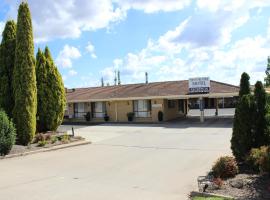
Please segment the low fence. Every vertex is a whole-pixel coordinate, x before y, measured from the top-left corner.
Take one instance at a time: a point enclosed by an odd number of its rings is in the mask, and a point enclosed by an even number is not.
[[[218,116],[234,116],[235,110],[235,108],[219,108],[218,111]],[[216,116],[216,109],[204,109],[204,116],[207,117]],[[190,109],[187,115],[188,116],[200,116],[200,114],[201,114],[199,109]]]

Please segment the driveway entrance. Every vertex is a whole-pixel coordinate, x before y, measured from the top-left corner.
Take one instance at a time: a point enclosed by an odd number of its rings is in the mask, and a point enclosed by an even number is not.
[[[197,189],[196,177],[204,174],[209,170],[216,159],[222,155],[230,154],[230,140],[232,129],[231,119],[216,119],[206,120],[204,124],[192,119],[175,123],[171,122],[162,124],[148,125],[109,124],[96,126],[75,126],[75,133],[83,136],[92,141],[91,145],[83,146],[51,152],[37,154],[10,159],[0,160],[0,199],[41,200],[72,200],[76,199],[85,200],[93,199],[98,200],[148,200],[152,199],[159,200],[172,200],[187,199],[187,194],[192,190]],[[70,130],[70,126],[63,126],[60,128]]]

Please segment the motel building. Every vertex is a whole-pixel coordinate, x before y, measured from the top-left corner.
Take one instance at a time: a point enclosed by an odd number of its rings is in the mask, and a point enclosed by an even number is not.
[[[197,117],[203,122],[205,117],[234,116],[235,106],[238,97],[239,87],[237,86],[211,80],[207,77],[202,77],[198,78],[191,78],[187,80],[158,82],[134,84],[119,85],[98,87],[66,89],[67,101],[67,105],[65,113],[65,121],[81,121],[100,122],[108,121],[109,122],[128,122],[127,114],[131,112],[134,116],[132,122],[159,122],[159,112],[162,112],[163,117],[162,121],[179,120],[188,117]],[[88,114],[88,120],[85,119]]]

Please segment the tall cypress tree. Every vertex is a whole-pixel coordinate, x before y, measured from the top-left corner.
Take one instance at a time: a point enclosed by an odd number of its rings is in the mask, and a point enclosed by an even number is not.
[[[20,144],[26,145],[32,140],[35,134],[36,128],[36,121],[37,99],[36,76],[35,65],[33,36],[31,16],[29,8],[27,3],[22,2],[19,7],[18,13],[17,24],[16,48],[15,59],[13,85],[15,104],[13,111],[14,123],[15,121],[17,132],[17,139]]]
[[[38,132],[46,131],[46,120],[48,119],[46,114],[48,110],[48,106],[49,102],[47,102],[48,96],[48,91],[47,93],[48,86],[47,88],[48,71],[46,68],[46,60],[45,56],[41,50],[39,48],[37,53],[36,60],[36,69],[37,89],[37,126]]]
[[[270,86],[270,58],[268,55],[267,63],[267,67],[265,72],[266,76],[264,80],[265,80],[265,86],[268,87]]]
[[[233,131],[231,141],[231,148],[233,152],[234,155],[238,161],[242,161],[244,159],[245,155],[252,145],[253,135],[252,129],[254,106],[254,102],[253,98],[250,94],[250,85],[249,80],[250,78],[248,74],[244,72],[241,76],[240,85],[239,95],[239,99],[237,104],[236,106],[233,124]]]
[[[254,95],[255,105],[254,124],[254,143],[253,147],[259,147],[267,144],[268,142],[267,125],[266,115],[267,113],[266,101],[267,99],[265,90],[261,81],[257,81],[255,85]]]
[[[12,19],[11,21],[7,21],[2,36],[2,40],[0,48],[0,102],[0,107],[2,107],[10,118],[12,117],[12,112],[14,105],[14,98],[13,94],[12,81],[14,65],[15,56],[16,40],[16,24]]]
[[[47,46],[44,53],[46,62],[45,61],[45,66],[43,66],[44,62],[43,61],[43,55],[40,60],[42,64],[37,64],[37,74],[38,96],[38,110],[37,114],[38,118],[38,127],[40,132],[48,131],[49,130],[53,131],[57,129],[57,128],[62,122],[64,114],[65,107],[66,105],[65,90],[62,78],[57,68],[54,63],[50,52]]]
[[[250,85],[249,81],[250,79],[249,75],[245,72],[243,73],[242,73],[240,82],[240,86],[239,97],[242,97],[243,95],[250,94]]]

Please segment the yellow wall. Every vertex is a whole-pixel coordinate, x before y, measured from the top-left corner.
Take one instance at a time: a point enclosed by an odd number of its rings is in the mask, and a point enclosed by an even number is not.
[[[179,114],[178,109],[178,103],[176,99],[175,108],[168,108],[168,100],[160,99],[155,99],[151,101],[152,108],[151,113],[151,117],[145,118],[134,118],[133,122],[158,122],[158,112],[161,111],[163,112],[163,117],[164,121],[167,121],[178,117],[183,116],[183,114]],[[131,100],[126,100],[124,101],[110,101],[106,102],[106,110],[109,117],[109,121],[112,122],[127,122],[128,120],[127,115],[127,113],[132,112],[133,112],[133,101]],[[89,102],[85,103],[85,112],[92,112],[91,109],[91,104],[92,103]],[[69,103],[69,115],[73,115],[74,113],[74,105],[73,103]],[[105,120],[102,118],[92,118],[91,121],[96,122],[102,122]],[[117,112],[116,114],[116,110],[117,108]]]

